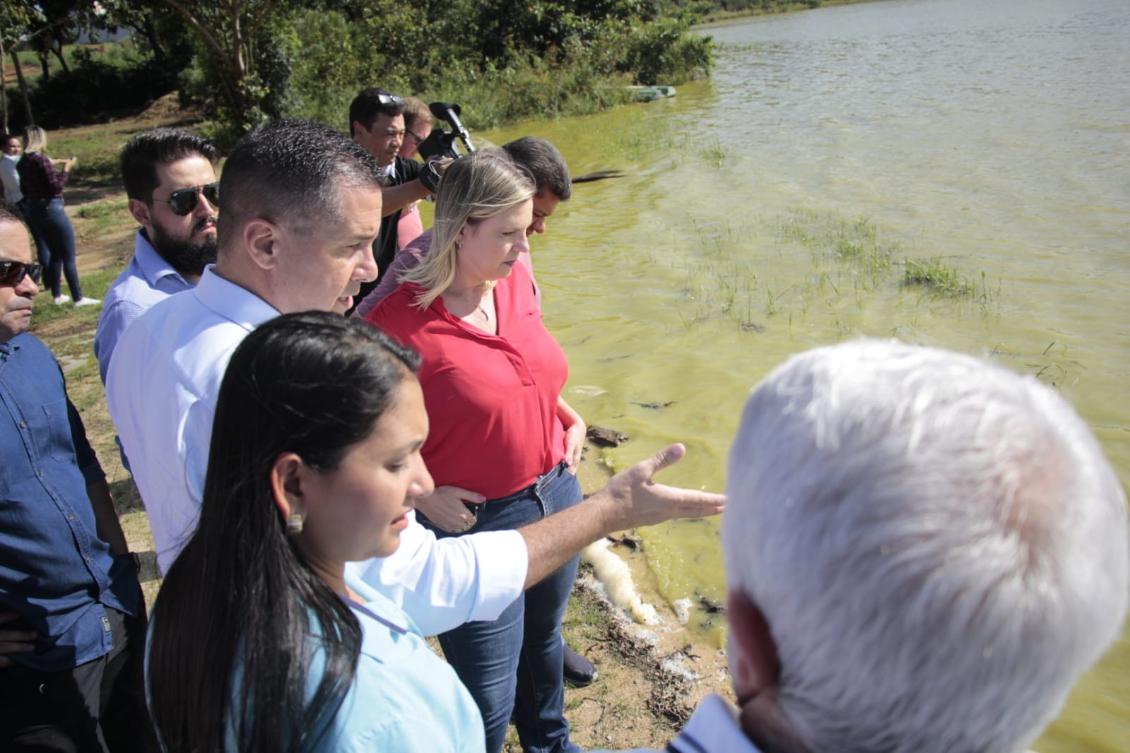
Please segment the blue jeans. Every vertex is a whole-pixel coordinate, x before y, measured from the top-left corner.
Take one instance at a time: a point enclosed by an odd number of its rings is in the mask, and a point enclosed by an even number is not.
[[[50,288],[52,296],[57,297],[61,294],[61,278],[65,275],[72,298],[76,302],[83,297],[75,260],[75,241],[73,228],[65,212],[62,198],[48,199],[26,199],[26,218],[37,248],[39,263],[44,267],[44,285]]]
[[[445,655],[479,706],[486,728],[486,753],[501,751],[512,715],[523,749],[529,753],[573,753],[581,750],[569,740],[569,726],[564,717],[563,649],[561,626],[579,560],[575,556],[567,564],[528,590],[492,622],[471,622],[438,636]],[[478,505],[478,519],[468,533],[518,528],[580,503],[582,495],[579,483],[562,463],[539,478],[535,485],[513,495]],[[420,520],[440,537],[459,535],[441,531],[418,513]]]

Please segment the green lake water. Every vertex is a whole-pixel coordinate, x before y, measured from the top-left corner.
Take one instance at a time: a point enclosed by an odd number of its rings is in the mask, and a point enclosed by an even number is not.
[[[986,356],[1059,387],[1094,429],[1125,485],[1130,482],[1130,7],[1124,0],[896,0],[748,20],[702,30],[720,43],[712,80],[680,87],[676,98],[576,119],[528,123],[483,135],[497,143],[524,133],[546,136],[563,150],[575,175],[604,168],[624,169],[623,178],[579,186],[550,222],[550,233],[531,242],[548,325],[566,349],[572,369],[565,397],[590,421],[630,434],[631,441],[608,454],[614,465],[625,466],[673,440],[686,442],[690,455],[665,481],[722,490],[727,452],[748,388],[792,353],[862,335],[892,337]],[[1064,714],[1038,744],[1043,753],[1130,751],[1130,634],[1077,687]],[[670,524],[643,532],[648,562],[665,599],[723,596],[717,521]],[[956,298],[902,285],[907,261],[933,258],[952,270],[966,294]]]

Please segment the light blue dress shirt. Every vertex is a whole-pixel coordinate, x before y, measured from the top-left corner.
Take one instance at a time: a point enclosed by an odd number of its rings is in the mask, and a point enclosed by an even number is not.
[[[151,306],[176,293],[190,289],[194,287],[162,257],[156,251],[140,229],[136,234],[134,255],[129,264],[112,284],[104,297],[103,306],[96,331],[93,346],[103,383],[105,382],[111,356],[121,335],[129,325]]]

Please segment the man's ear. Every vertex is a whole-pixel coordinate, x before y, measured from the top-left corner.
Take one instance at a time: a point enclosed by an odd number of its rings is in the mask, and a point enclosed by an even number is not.
[[[759,608],[744,593],[730,589],[727,600],[727,614],[729,622],[728,644],[727,648],[730,670],[739,704],[743,700],[777,686],[780,673],[780,666],[776,645],[768,624]]]
[[[151,224],[151,207],[143,201],[136,199],[129,199],[127,203],[127,208],[131,215],[139,224],[148,228]]]
[[[264,270],[272,269],[278,265],[278,240],[279,228],[267,219],[257,218],[247,222],[242,229],[242,236],[250,258],[255,265]]]
[[[274,503],[285,521],[292,513],[305,514],[307,509],[304,494],[305,479],[310,470],[296,453],[287,452],[279,455],[272,464],[269,474],[269,482]]]
[[[769,753],[808,753],[808,749],[797,735],[791,722],[779,705],[777,696],[780,678],[780,663],[776,645],[767,621],[759,608],[744,594],[731,590],[728,595],[727,613],[730,625],[727,647],[731,674],[740,710],[739,722],[744,732],[760,749]]]

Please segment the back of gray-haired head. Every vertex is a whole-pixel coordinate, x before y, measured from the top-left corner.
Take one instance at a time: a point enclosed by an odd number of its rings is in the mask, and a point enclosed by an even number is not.
[[[1117,636],[1126,608],[1128,583],[1127,519],[1124,492],[1092,433],[1058,393],[1036,381],[968,356],[890,342],[859,341],[802,353],[778,368],[750,394],[731,454],[723,534],[730,589],[746,594],[764,612],[781,658],[779,705],[812,753],[985,751],[999,753],[1024,750],[1061,708],[1071,686]]]
[[[221,253],[238,234],[238,230],[250,219],[263,218],[308,232],[324,224],[342,221],[341,192],[344,188],[371,187],[378,190],[381,184],[380,171],[372,157],[345,135],[321,123],[295,119],[284,119],[265,124],[248,133],[236,144],[224,166],[220,182],[219,215],[217,229]]]

